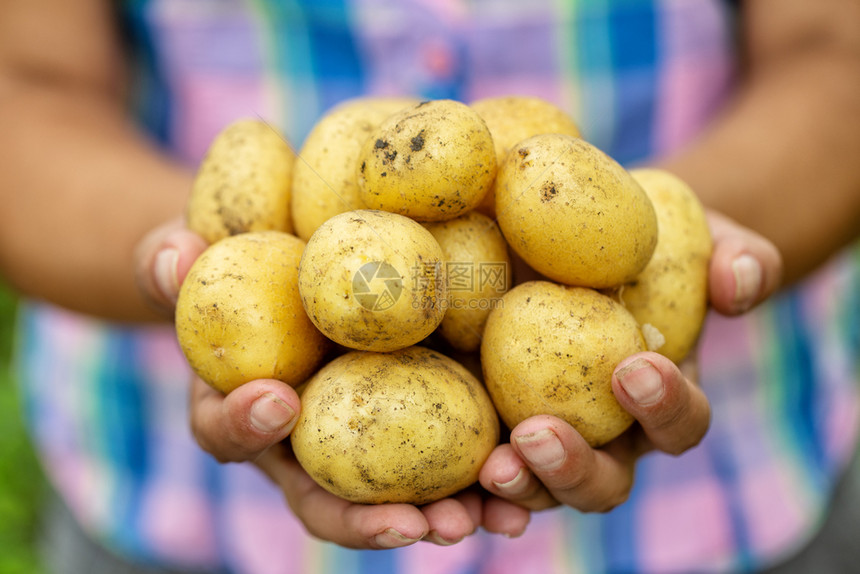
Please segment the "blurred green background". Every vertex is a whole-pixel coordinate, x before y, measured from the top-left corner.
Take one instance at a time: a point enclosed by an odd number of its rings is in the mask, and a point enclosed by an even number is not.
[[[17,390],[10,367],[16,300],[11,290],[0,281],[0,574],[39,574],[42,570],[37,559],[36,542],[38,534],[38,507],[45,494],[45,482],[26,433]]]

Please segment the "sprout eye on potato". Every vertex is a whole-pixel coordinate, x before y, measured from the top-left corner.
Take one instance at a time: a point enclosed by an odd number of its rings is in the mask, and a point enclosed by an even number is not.
[[[658,351],[677,362],[693,350],[707,310],[708,262],[712,246],[703,210],[691,189],[669,173],[654,169],[628,170],[581,137],[575,123],[557,107],[536,98],[518,96],[480,99],[469,106],[448,99],[419,103],[399,98],[358,98],[333,108],[310,130],[297,165],[282,137],[262,122],[238,121],[217,137],[199,171],[188,205],[189,226],[214,244],[196,261],[181,289],[176,311],[176,335],[193,371],[223,393],[255,378],[275,378],[300,387],[303,409],[290,439],[297,459],[314,480],[339,497],[362,504],[400,503],[427,504],[470,486],[499,439],[499,416],[509,428],[531,416],[550,413],[567,421],[595,448],[608,444],[634,421],[612,394],[612,374],[619,361],[664,340]],[[524,262],[540,279],[511,287],[512,263]],[[347,348],[341,356],[322,366],[331,341]],[[290,235],[290,209],[298,238]]]

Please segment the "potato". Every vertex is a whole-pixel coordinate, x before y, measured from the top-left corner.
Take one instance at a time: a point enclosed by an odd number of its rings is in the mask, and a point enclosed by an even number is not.
[[[479,348],[484,326],[489,313],[509,287],[511,278],[511,267],[505,240],[494,221],[478,212],[473,211],[452,220],[425,224],[443,250],[448,287],[448,308],[439,327],[439,333],[450,345],[459,351],[470,352]]]
[[[648,265],[635,279],[618,290],[618,297],[641,325],[650,325],[662,334],[665,342],[656,350],[677,363],[686,357],[695,344],[704,323],[708,305],[708,268],[712,247],[712,242],[703,207],[691,188],[673,174],[660,169],[640,168],[630,172],[647,193],[655,208],[659,226],[657,246]]]
[[[504,422],[512,428],[528,417],[543,414],[554,415],[568,422],[593,446],[600,446],[613,439],[629,427],[634,419],[617,402],[611,388],[611,377],[617,363],[629,355],[646,350],[645,342],[636,321],[624,307],[609,297],[589,288],[565,286],[546,281],[534,281],[517,285],[503,297],[502,304],[491,312],[485,328],[481,351],[485,383],[496,408]]]
[[[469,104],[485,121],[493,138],[498,165],[502,164],[511,148],[522,140],[539,134],[556,133],[577,137],[581,136],[579,128],[565,112],[553,104],[537,97],[519,96],[502,96],[480,99]],[[491,217],[495,218],[495,186],[492,186],[477,209]]]
[[[294,167],[291,193],[293,224],[298,236],[307,241],[318,226],[331,217],[340,213],[366,207],[360,199],[356,179],[356,163],[362,144],[376,127],[389,116],[403,108],[417,104],[419,100],[412,98],[394,98],[364,97],[346,101],[334,107],[317,122],[303,144],[299,152],[300,159]]]
[[[213,387],[225,393],[253,379],[272,378],[294,385],[306,380],[320,363],[329,344],[308,318],[302,306],[298,290],[298,268],[304,242],[289,234],[275,231],[247,232],[223,239],[210,246],[194,263],[181,287],[175,315],[176,332],[180,346],[194,372]]]
[[[304,251],[299,272],[299,289],[304,306],[314,324],[327,336],[336,342],[349,348],[370,351],[391,351],[413,345],[431,334],[442,320],[447,306],[447,287],[443,272],[443,254],[440,246],[430,233],[418,223],[404,216],[376,210],[358,210],[337,215],[322,224],[311,237]]]
[[[580,139],[558,134],[545,134],[528,138],[517,145],[499,169],[496,191],[496,211],[499,225],[509,244],[531,267],[548,278],[565,284],[598,288],[620,285],[634,279],[649,261],[657,242],[657,222],[655,212],[647,195],[625,169],[596,147]]]
[[[321,369],[301,391],[302,411],[291,436],[293,450],[300,464],[317,483],[337,496],[356,503],[370,504],[393,503],[425,504],[456,493],[475,482],[482,465],[498,442],[499,424],[492,404],[483,387],[464,367],[440,353],[420,347],[411,347],[392,353],[351,352],[336,359]]]
[[[420,221],[440,221],[454,218],[477,206],[492,184],[497,169],[493,141],[485,122],[468,105],[450,100],[433,100],[402,110],[384,121],[364,144],[358,159],[358,183],[361,201],[370,208],[402,214]]]
[[[250,231],[273,230],[292,232],[290,209],[290,194],[295,155],[284,136],[274,127],[258,119],[243,119],[230,124],[214,139],[196,174],[187,207],[187,226],[211,243],[228,236]]]

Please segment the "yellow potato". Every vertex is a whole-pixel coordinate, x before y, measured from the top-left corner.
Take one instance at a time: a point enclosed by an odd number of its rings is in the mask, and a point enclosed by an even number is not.
[[[653,206],[645,193],[628,172],[610,157],[584,140],[557,134],[533,136],[517,144],[499,169],[496,191],[496,211],[499,225],[509,244],[530,266],[550,279],[566,284],[599,288],[619,285],[634,279],[649,261],[657,242],[657,221]]]
[[[712,247],[712,242],[703,207],[693,191],[688,185],[672,174],[663,170],[641,168],[630,172],[647,193],[654,205],[659,225],[659,234],[656,248],[648,265],[634,280],[618,290],[618,297],[641,325],[649,325],[657,330],[666,341],[656,350],[677,363],[685,358],[695,344],[705,320],[708,304],[708,268]]]
[[[256,119],[243,119],[230,124],[214,139],[196,174],[187,207],[187,226],[211,243],[228,236],[250,231],[273,230],[292,232],[292,222],[290,212],[290,194],[295,155],[284,136],[275,127]]]
[[[304,242],[292,235],[275,231],[247,232],[223,239],[210,246],[194,263],[181,288],[175,314],[175,322],[178,341],[191,367],[198,376],[215,388],[225,393],[253,379],[274,378],[295,385],[305,380],[321,362],[329,343],[313,325],[303,309],[298,290],[298,268]]]
[[[497,225],[489,217],[473,211],[449,221],[424,224],[441,246],[445,261],[445,270],[448,280],[449,306],[439,327],[440,334],[450,345],[459,351],[468,352],[478,350],[487,316],[510,286],[511,268],[506,243]]]
[[[599,446],[613,439],[629,427],[633,419],[617,402],[611,388],[611,378],[615,367],[623,358],[646,349],[643,337],[634,318],[617,301],[590,288],[570,287],[544,281],[533,281],[516,286],[503,297],[502,305],[492,311],[486,325],[481,350],[485,384],[503,421],[512,428],[528,417],[543,414],[554,415],[568,422],[593,446]]]
[[[436,100],[422,103],[394,114],[384,121],[364,144],[358,159],[358,183],[361,199],[368,207],[402,214],[420,221],[440,221],[454,218],[477,206],[492,184],[497,169],[493,141],[485,122],[468,105],[450,100]]]
[[[340,344],[353,349],[372,351],[391,351],[415,344],[431,334],[442,320],[447,306],[447,287],[443,271],[443,256],[441,248],[429,231],[416,222],[404,216],[376,210],[358,210],[336,215],[319,227],[309,240],[300,265],[299,287],[303,304],[314,324],[328,337]]]
[[[470,103],[471,107],[485,120],[494,141],[498,165],[502,164],[511,148],[521,141],[538,134],[557,133],[577,137],[581,136],[579,128],[565,112],[553,104],[537,97],[521,96],[501,96],[481,99]],[[485,196],[478,208],[483,213],[495,218],[495,185]]]
[[[307,241],[318,226],[331,217],[340,213],[367,207],[360,201],[356,179],[356,163],[362,145],[372,132],[388,117],[401,109],[419,103],[415,98],[393,98],[368,97],[349,100],[334,107],[317,122],[303,144],[293,172],[292,191],[291,195],[293,223],[298,236]]]
[[[483,464],[499,440],[499,422],[484,387],[463,367],[440,353],[420,347],[411,347],[392,353],[351,352],[336,359],[321,369],[302,390],[302,411],[291,436],[293,450],[300,464],[319,485],[341,498],[363,504],[399,503],[424,504],[452,495],[474,483]]]

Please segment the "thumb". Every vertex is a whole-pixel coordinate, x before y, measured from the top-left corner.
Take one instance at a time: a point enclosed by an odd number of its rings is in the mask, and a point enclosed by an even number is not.
[[[142,296],[153,309],[167,316],[172,316],[180,287],[194,261],[208,246],[207,242],[198,235],[186,228],[183,220],[179,218],[161,225],[150,232],[139,243],[135,253],[135,268],[137,285]]]

